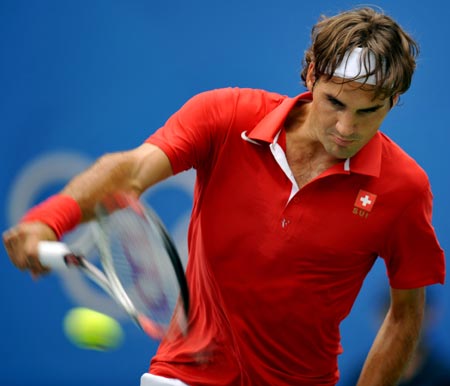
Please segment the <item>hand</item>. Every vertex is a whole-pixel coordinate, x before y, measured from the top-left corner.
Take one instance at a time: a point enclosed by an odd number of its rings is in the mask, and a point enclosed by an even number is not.
[[[29,270],[34,278],[49,272],[49,270],[41,265],[38,258],[38,243],[43,240],[56,241],[57,238],[53,230],[45,224],[40,222],[25,222],[11,228],[3,233],[3,242],[10,259],[13,264],[20,270]]]

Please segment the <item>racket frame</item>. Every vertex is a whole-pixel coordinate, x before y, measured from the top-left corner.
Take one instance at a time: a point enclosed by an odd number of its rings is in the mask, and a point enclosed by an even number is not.
[[[102,225],[102,219],[109,215],[105,208],[98,206],[97,211],[97,220],[93,222],[92,227],[95,239],[95,243],[99,251],[100,262],[104,272],[88,260],[84,255],[75,253],[63,242],[41,241],[38,246],[40,263],[44,266],[51,269],[74,268],[80,269],[87,277],[105,291],[131,318],[144,332],[156,339],[162,338],[163,334],[160,327],[144,315],[141,315],[133,304],[121,282],[114,267],[112,253],[109,247],[108,236]],[[159,218],[152,209],[138,201],[133,203],[132,210],[144,217],[150,226],[154,225],[170,261],[178,282],[182,304],[182,319],[177,322],[185,335],[187,332],[187,322],[190,308],[189,291],[182,263],[176,248],[169,234]]]

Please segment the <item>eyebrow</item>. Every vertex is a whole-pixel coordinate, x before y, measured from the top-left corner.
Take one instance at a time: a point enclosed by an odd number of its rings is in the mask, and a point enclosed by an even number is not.
[[[384,106],[382,105],[378,104],[370,107],[358,109],[357,112],[373,112],[378,110]],[[346,107],[346,105],[331,94],[325,94],[328,100],[341,106],[342,107]]]

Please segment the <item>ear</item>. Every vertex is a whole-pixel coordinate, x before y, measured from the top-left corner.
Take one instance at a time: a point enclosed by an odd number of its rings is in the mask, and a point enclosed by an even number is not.
[[[399,94],[395,94],[392,98],[392,107],[394,107],[398,102],[400,96]]]
[[[306,77],[306,85],[309,91],[312,92],[314,87],[315,81],[316,83],[316,78],[314,73],[315,67],[313,62],[311,62],[308,67],[308,69]]]

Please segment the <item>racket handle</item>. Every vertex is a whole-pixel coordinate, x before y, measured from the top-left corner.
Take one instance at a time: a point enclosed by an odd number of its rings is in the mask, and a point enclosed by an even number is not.
[[[65,243],[59,242],[44,241],[40,241],[38,245],[38,254],[40,263],[45,267],[51,269],[59,270],[68,268],[63,257],[71,253],[71,251]]]

